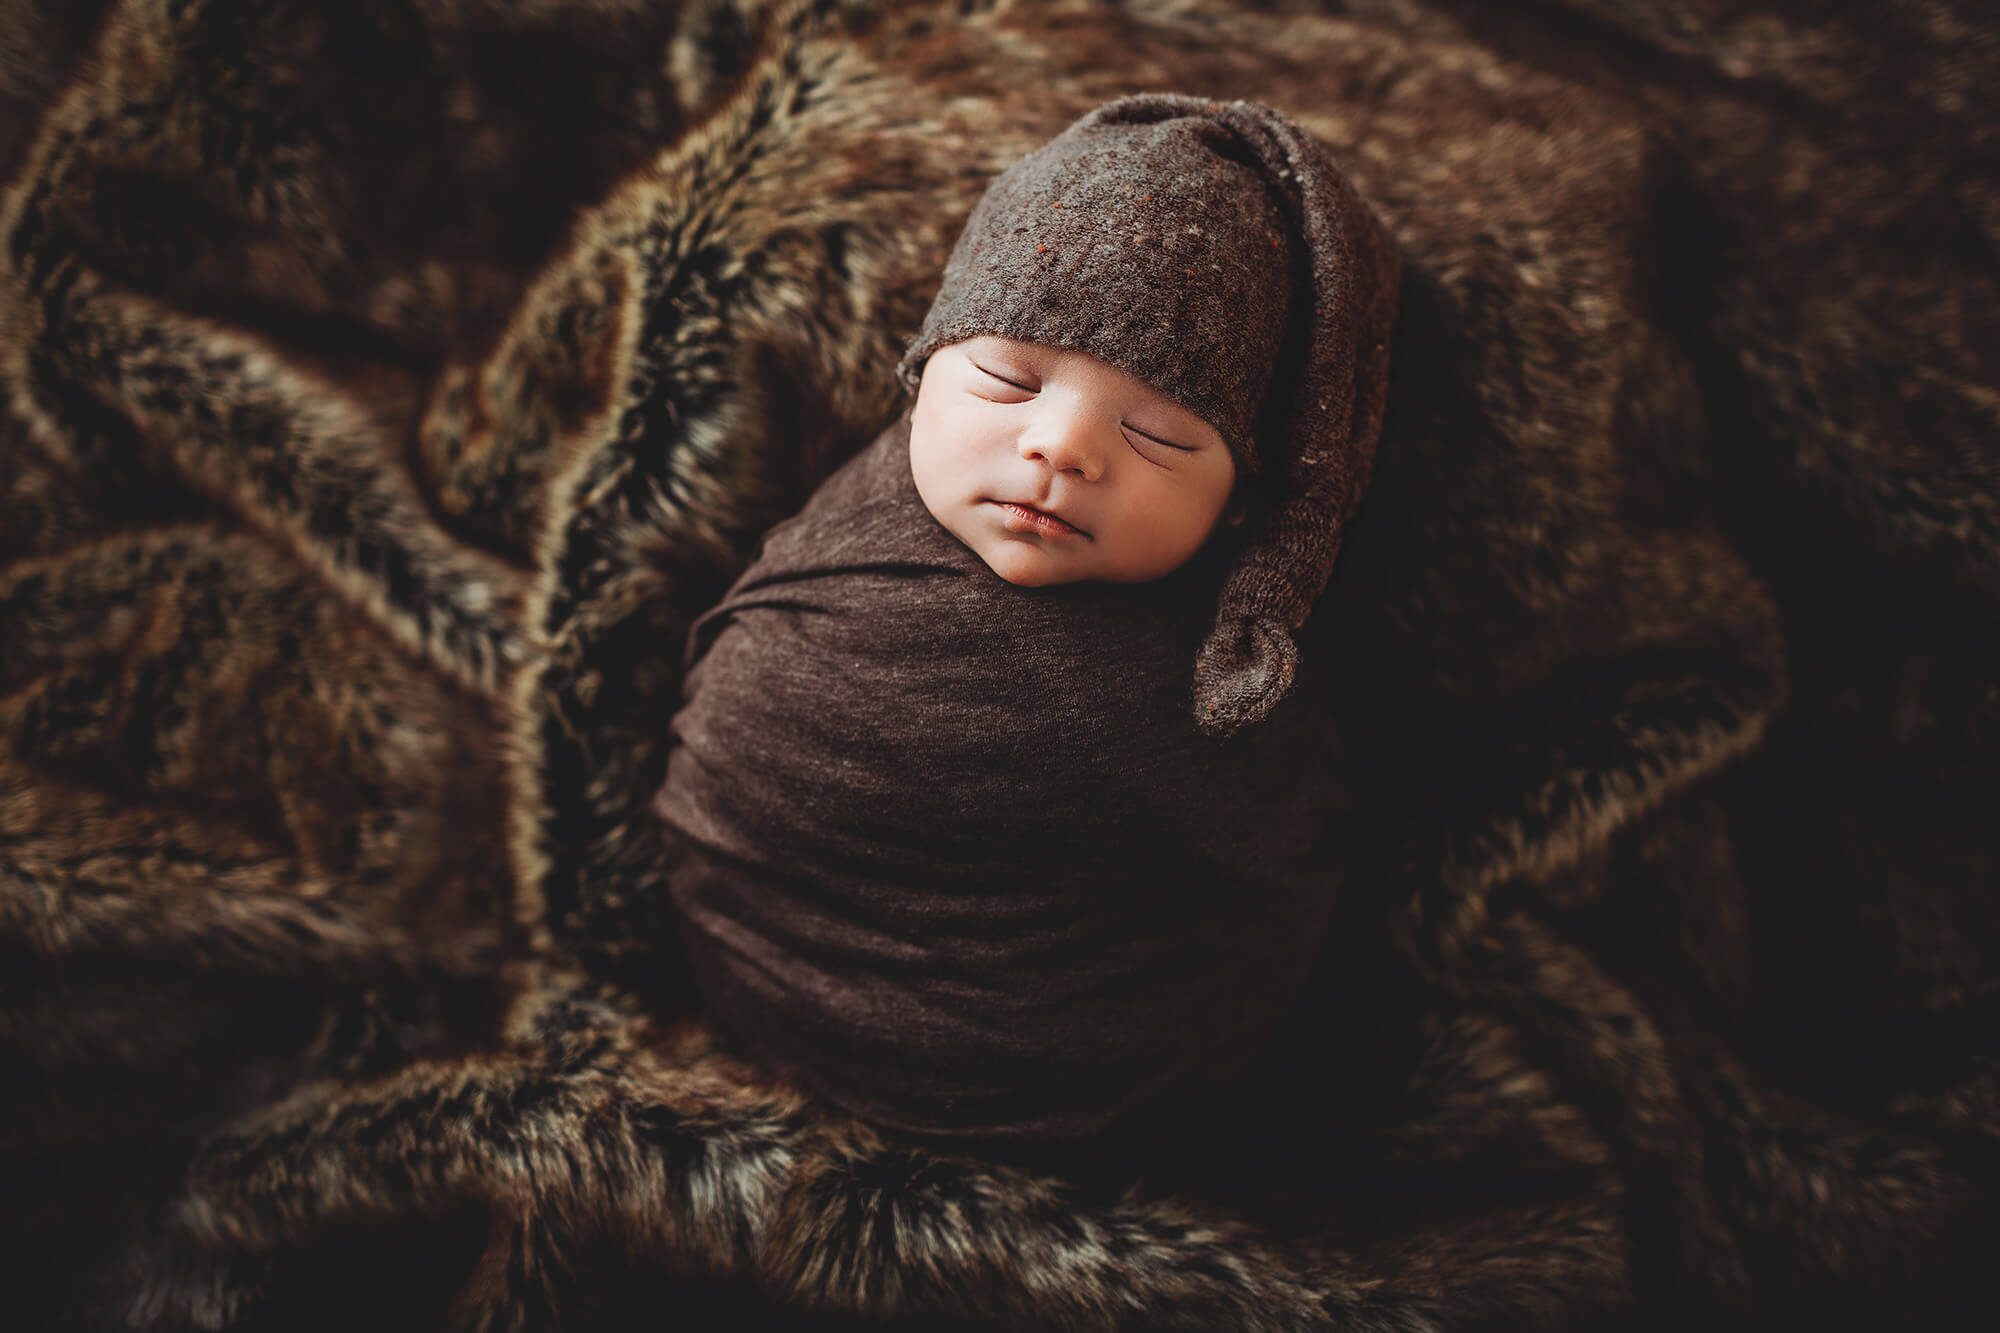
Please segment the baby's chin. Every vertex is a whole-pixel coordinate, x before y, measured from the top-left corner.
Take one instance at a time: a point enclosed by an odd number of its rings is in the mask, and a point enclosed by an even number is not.
[[[1026,543],[1002,542],[997,549],[975,547],[976,552],[993,572],[1008,583],[1023,587],[1041,587],[1083,580],[1089,576],[1066,567],[1066,562],[1053,558],[1043,551]]]
[[[1053,557],[1025,543],[1004,543],[1001,551],[976,550],[988,568],[1008,583],[1023,587],[1042,587],[1081,582],[1113,584],[1132,584],[1156,582],[1174,571],[1134,574],[1081,569],[1072,561]]]

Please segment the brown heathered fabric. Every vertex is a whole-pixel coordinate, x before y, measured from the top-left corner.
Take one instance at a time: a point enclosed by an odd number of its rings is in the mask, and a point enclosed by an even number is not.
[[[1399,255],[1384,228],[1316,139],[1277,109],[1251,100],[1225,102],[1173,93],[1141,93],[1104,103],[996,176],[972,211],[947,263],[938,295],[897,369],[903,387],[914,395],[929,354],[950,343],[986,333],[1083,350],[1145,381],[1205,418],[1223,436],[1244,475],[1257,479],[1244,549],[1220,592],[1212,626],[1195,653],[1193,707],[1199,725],[1221,736],[1266,718],[1298,673],[1296,637],[1330,576],[1344,528],[1366,486],[1380,429],[1400,271]]]
[[[1317,684],[1291,692],[1268,725],[1219,739],[1194,724],[1185,663],[1207,627],[1215,589],[1233,554],[1233,528],[1182,569],[1155,583],[1019,587],[1001,579],[926,510],[910,475],[908,412],[779,525],[723,600],[693,624],[686,646],[685,702],[672,723],[668,774],[653,807],[665,824],[666,874],[695,980],[717,1027],[754,1057],[867,1120],[911,1135],[983,1145],[1071,1143],[1185,1123],[1245,1069],[1294,999],[1320,946],[1338,885],[1321,841],[1337,803],[1324,693]]]

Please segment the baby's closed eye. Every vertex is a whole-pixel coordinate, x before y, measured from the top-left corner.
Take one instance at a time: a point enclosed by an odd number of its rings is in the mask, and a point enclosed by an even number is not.
[[[1031,394],[1038,391],[1034,388],[1020,383],[984,366],[974,362],[974,366],[984,374],[1012,387]]]
[[[1011,370],[1006,374],[968,358],[968,362],[983,375],[1033,397],[1039,391],[1038,387],[1009,376],[1021,374]],[[1123,427],[1150,444],[1184,453],[1196,452],[1194,447],[1175,443],[1157,431],[1144,429],[1129,422],[1121,422]],[[1021,379],[1032,378],[1022,374]]]

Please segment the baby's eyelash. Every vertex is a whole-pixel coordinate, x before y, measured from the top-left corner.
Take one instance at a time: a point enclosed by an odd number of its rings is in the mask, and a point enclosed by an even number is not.
[[[1195,452],[1192,447],[1175,444],[1169,441],[1152,436],[1142,431],[1137,431],[1137,428],[1129,428],[1150,441],[1159,445],[1182,452]]]
[[[1028,386],[1022,385],[974,363],[977,369],[993,378],[1025,392],[1037,392]]]

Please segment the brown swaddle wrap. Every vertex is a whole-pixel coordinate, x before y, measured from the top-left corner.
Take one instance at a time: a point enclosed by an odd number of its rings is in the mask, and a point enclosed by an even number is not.
[[[908,411],[768,535],[758,558],[688,635],[684,705],[673,720],[668,775],[653,807],[665,825],[667,876],[693,974],[716,1026],[756,1058],[864,1119],[906,1133],[965,1142],[1072,1142],[1187,1116],[1246,1069],[1304,981],[1327,925],[1338,880],[1321,842],[1340,794],[1330,758],[1324,692],[1308,671],[1265,724],[1222,739],[1203,733],[1190,713],[1191,661],[1212,621],[1232,533],[1156,583],[1020,587],[1004,581],[927,512],[910,476]]]

